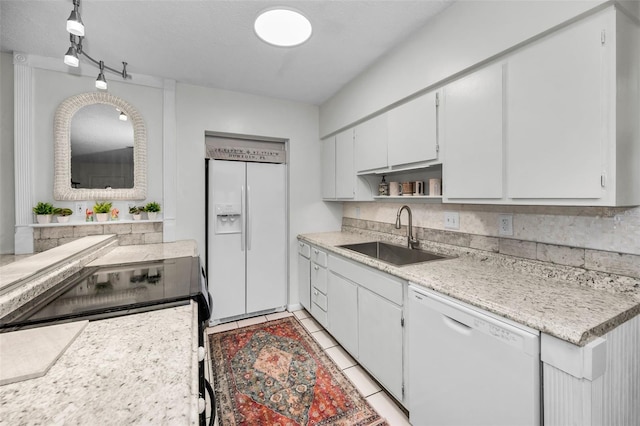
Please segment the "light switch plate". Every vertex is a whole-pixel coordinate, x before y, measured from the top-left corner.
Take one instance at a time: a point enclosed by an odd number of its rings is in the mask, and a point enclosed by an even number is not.
[[[459,213],[457,212],[444,212],[444,227],[447,229],[459,229],[460,225]]]
[[[499,235],[506,236],[513,236],[513,214],[499,214],[498,225]]]
[[[85,215],[86,211],[86,203],[82,202],[77,202],[79,203],[75,203],[75,208],[74,213],[80,216],[81,216]]]

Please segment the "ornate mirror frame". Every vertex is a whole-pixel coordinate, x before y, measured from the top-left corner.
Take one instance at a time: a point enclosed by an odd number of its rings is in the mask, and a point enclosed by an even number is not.
[[[54,118],[54,200],[141,200],[146,198],[147,188],[147,141],[146,128],[141,114],[129,103],[120,98],[105,92],[90,92],[73,96],[62,102],[57,109]],[[112,105],[127,114],[133,126],[134,138],[134,183],[133,188],[110,189],[88,188],[71,188],[71,143],[70,136],[71,122],[74,115],[80,108],[98,103]]]

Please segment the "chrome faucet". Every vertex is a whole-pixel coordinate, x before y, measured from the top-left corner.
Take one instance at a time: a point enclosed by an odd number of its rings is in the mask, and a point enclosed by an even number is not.
[[[401,220],[400,216],[403,210],[406,209],[408,214],[408,228],[407,243],[407,247],[411,249],[416,249],[419,244],[418,240],[413,237],[412,228],[412,213],[410,207],[404,204],[398,211],[395,226],[396,229],[401,229]]]

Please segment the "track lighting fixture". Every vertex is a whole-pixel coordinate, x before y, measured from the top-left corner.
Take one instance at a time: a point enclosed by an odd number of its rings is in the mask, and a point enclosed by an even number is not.
[[[80,55],[85,57],[100,69],[95,85],[97,89],[106,90],[108,86],[104,73],[105,70],[121,75],[123,79],[131,78],[126,69],[127,62],[122,62],[122,70],[120,71],[105,65],[103,61],[99,61],[92,58],[88,53],[84,51],[82,43],[84,38],[85,28],[80,16],[79,8],[80,6],[80,0],[72,0],[74,7],[67,21],[67,30],[70,34],[70,41],[71,45],[64,57],[64,64],[74,67],[79,67]]]

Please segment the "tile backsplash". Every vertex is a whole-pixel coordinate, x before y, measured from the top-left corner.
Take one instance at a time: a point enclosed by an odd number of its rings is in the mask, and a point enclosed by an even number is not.
[[[453,245],[539,261],[640,278],[640,208],[559,207],[537,206],[498,206],[410,203],[413,218],[414,234],[420,240]],[[406,235],[407,214],[403,212],[401,218],[403,226],[399,231],[394,226],[398,210],[403,204],[384,202],[345,202],[343,206],[343,230],[361,229],[397,235]],[[498,230],[499,214],[513,214],[513,236],[500,236]],[[460,229],[452,230],[444,228],[444,212],[458,212],[460,217]]]

